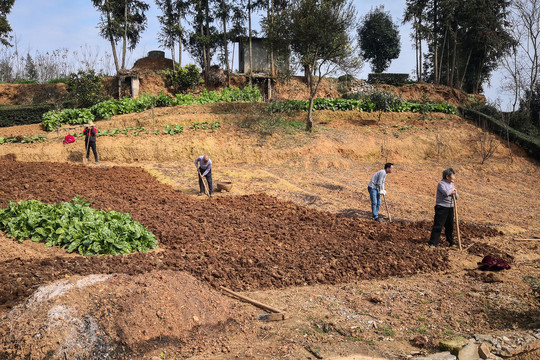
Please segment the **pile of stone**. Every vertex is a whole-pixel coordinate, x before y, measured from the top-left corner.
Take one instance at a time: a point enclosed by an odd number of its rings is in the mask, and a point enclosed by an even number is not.
[[[513,357],[521,354],[540,351],[540,328],[523,333],[509,334],[503,336],[483,335],[475,335],[470,339],[459,337],[439,342],[438,348],[441,352],[428,355],[423,355],[419,352],[410,354],[409,358],[416,360],[497,360]],[[418,343],[419,341],[416,337],[413,342]]]
[[[350,93],[367,94],[372,93],[375,89],[375,87],[371,84],[367,83],[365,80],[359,79],[353,79],[350,83]]]
[[[496,355],[503,357],[509,357],[517,355],[524,352],[529,352],[540,348],[540,329],[534,329],[536,330],[531,330],[524,334],[510,334],[506,336],[478,335],[474,335],[474,338],[477,342],[486,344],[491,352]]]

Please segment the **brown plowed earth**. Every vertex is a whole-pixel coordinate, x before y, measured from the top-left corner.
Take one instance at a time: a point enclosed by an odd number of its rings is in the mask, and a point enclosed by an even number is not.
[[[138,274],[156,270],[177,270],[189,272],[197,278],[215,286],[224,285],[236,290],[250,290],[276,288],[307,284],[336,284],[358,279],[378,279],[444,270],[448,268],[448,251],[441,249],[430,250],[426,245],[425,233],[429,233],[430,224],[426,222],[400,222],[375,224],[374,222],[306,208],[262,194],[256,195],[208,199],[194,198],[175,191],[169,186],[159,182],[144,170],[133,167],[91,167],[62,163],[17,162],[11,157],[0,157],[0,207],[7,207],[9,199],[16,201],[34,199],[48,203],[68,201],[78,195],[92,202],[93,208],[126,212],[153,232],[159,240],[160,250],[123,256],[84,257],[80,256],[58,256],[46,259],[18,258],[0,262],[0,307],[10,308],[32,293],[41,284],[69,275],[105,274],[114,273]],[[473,238],[496,235],[497,231],[487,227],[470,224],[460,224],[463,246],[468,246]],[[490,249],[491,255],[498,252]]]

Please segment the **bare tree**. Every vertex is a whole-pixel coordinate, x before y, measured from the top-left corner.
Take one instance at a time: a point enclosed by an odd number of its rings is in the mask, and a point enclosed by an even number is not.
[[[503,88],[513,93],[513,111],[523,97],[524,92],[533,93],[535,86],[539,82],[540,66],[540,0],[513,0],[511,7],[511,21],[513,25],[511,33],[516,42],[512,50],[503,60],[503,66],[507,73],[507,80]],[[530,112],[530,97],[528,98],[526,111]]]
[[[482,131],[481,135],[477,141],[477,150],[481,157],[481,164],[484,164],[486,160],[492,157],[498,147],[498,143],[495,136],[487,131]]]

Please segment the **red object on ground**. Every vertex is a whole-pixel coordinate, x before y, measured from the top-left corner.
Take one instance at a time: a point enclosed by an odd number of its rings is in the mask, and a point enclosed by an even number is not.
[[[501,259],[496,258],[490,255],[488,255],[484,257],[482,261],[478,263],[480,271],[481,270],[485,270],[496,271],[506,269],[510,269],[510,265],[503,260]]]
[[[75,142],[75,139],[73,135],[69,134],[67,135],[66,135],[63,141],[64,144],[67,144]]]

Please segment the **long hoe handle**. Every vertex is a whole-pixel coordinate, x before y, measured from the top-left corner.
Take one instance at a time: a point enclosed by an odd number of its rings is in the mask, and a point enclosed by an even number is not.
[[[454,210],[455,218],[457,233],[458,237],[459,249],[462,250],[462,246],[460,234],[459,225],[458,211],[457,206],[457,202],[454,194],[452,194],[453,199],[454,203]]]
[[[389,210],[388,205],[386,200],[385,195],[382,195],[386,208],[389,219],[389,222],[392,222],[392,220]]]
[[[201,171],[200,173],[200,169],[198,169],[198,173],[200,177],[203,184],[203,186],[205,190],[205,196],[206,194],[209,198],[210,196],[210,195],[207,183],[205,178],[203,177]]]
[[[86,154],[90,155],[89,154],[89,143],[91,132],[87,133],[87,136],[85,149],[85,153],[83,153],[83,164],[87,164],[88,159],[87,161]]]
[[[238,298],[246,301],[254,305],[255,306],[268,311],[275,313],[283,313],[283,311],[257,301],[237,293],[225,287],[221,286],[220,285],[220,289],[231,295],[232,295]]]

